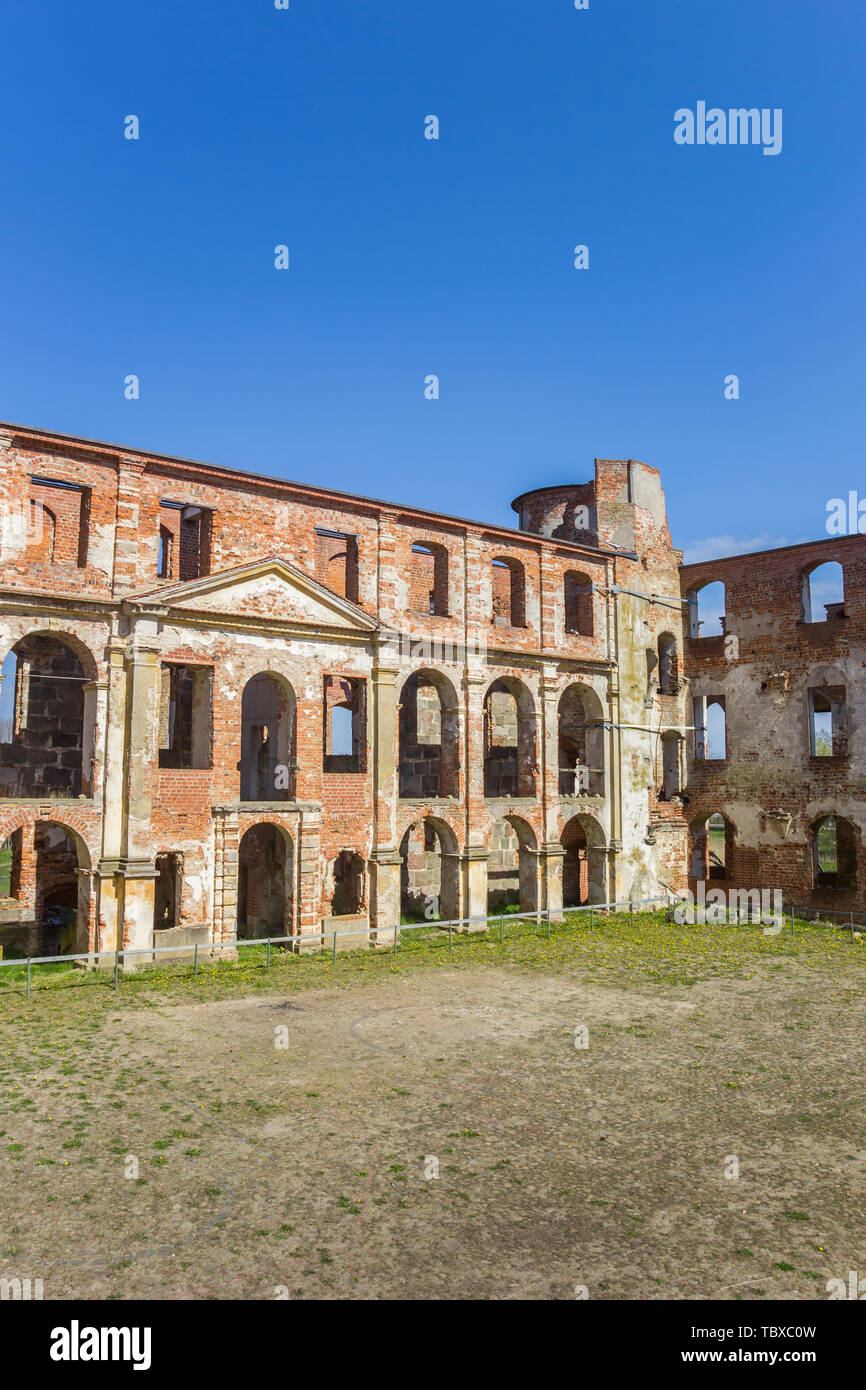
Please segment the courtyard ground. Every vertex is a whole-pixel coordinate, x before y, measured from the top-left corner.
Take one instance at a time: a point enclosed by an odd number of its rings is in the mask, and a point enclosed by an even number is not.
[[[572,1299],[584,1289],[592,1299],[826,1299],[826,1281],[866,1269],[864,1049],[866,948],[846,934],[798,924],[796,935],[763,936],[759,928],[682,927],[646,916],[609,918],[591,935],[583,921],[544,931],[510,923],[505,937],[455,939],[450,957],[441,932],[405,937],[399,952],[275,958],[268,973],[259,950],[242,964],[203,968],[195,983],[188,965],[153,969],[125,978],[60,970],[39,972],[29,1001],[20,970],[0,970],[0,1141],[4,1194],[0,1219],[0,1276],[43,1279],[45,1298],[267,1299],[390,1298]]]

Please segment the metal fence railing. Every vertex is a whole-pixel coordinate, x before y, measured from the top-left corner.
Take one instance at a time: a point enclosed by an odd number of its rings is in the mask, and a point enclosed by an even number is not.
[[[27,998],[31,992],[31,974],[33,966],[82,963],[93,968],[113,970],[115,990],[122,970],[135,957],[143,957],[150,961],[162,954],[177,958],[192,956],[194,980],[198,979],[200,960],[226,958],[246,949],[266,949],[265,969],[270,970],[272,948],[290,946],[294,955],[303,950],[331,951],[336,962],[339,941],[348,938],[361,939],[365,945],[391,950],[396,956],[402,934],[417,931],[447,932],[449,957],[452,952],[454,934],[491,932],[491,923],[498,926],[500,944],[504,945],[506,923],[529,921],[546,930],[546,938],[550,941],[552,920],[557,927],[577,925],[588,917],[589,930],[594,931],[596,920],[612,913],[628,911],[633,926],[635,910],[674,906],[679,903],[694,910],[694,905],[669,892],[663,897],[624,900],[562,908],[552,914],[550,909],[513,913],[504,911],[486,916],[404,923],[386,928],[368,927],[258,938],[234,938],[227,941],[125,948],[60,955],[0,959],[0,968],[25,969]],[[860,918],[866,923],[866,913],[829,911],[792,906],[782,911],[783,922],[790,921],[790,932],[794,934],[796,917],[817,925],[836,926],[825,919],[833,917],[845,918],[840,929],[850,928],[853,941]],[[724,924],[736,926],[759,922],[760,918],[736,916]]]
[[[433,930],[448,934],[448,950],[451,955],[454,934],[489,932],[491,923],[498,924],[500,944],[504,944],[505,924],[529,920],[546,931],[546,938],[550,940],[551,922],[578,914],[589,915],[589,929],[593,931],[596,917],[615,911],[629,910],[632,924],[637,909],[668,904],[671,898],[667,897],[591,904],[566,908],[552,914],[550,909],[514,913],[502,912],[489,915],[446,920],[436,919],[387,927],[365,927],[270,937],[234,938],[228,941],[131,948],[122,947],[61,955],[0,959],[0,967],[26,969],[27,997],[31,991],[31,968],[35,966],[82,963],[91,967],[113,970],[115,989],[121,971],[133,957],[144,957],[149,960],[160,955],[192,958],[194,979],[198,978],[200,960],[219,958],[246,949],[266,949],[265,969],[270,969],[272,947],[292,946],[292,953],[312,949],[317,941],[319,951],[332,950],[336,962],[339,940],[351,938],[397,953],[400,938],[404,933]]]

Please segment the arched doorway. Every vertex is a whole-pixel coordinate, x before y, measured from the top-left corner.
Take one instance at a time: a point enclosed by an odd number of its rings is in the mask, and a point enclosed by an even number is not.
[[[530,825],[521,818],[510,816],[496,821],[491,831],[487,864],[488,886],[488,913],[492,915],[509,910],[532,912],[538,909],[538,860],[535,834]]]
[[[401,862],[401,917],[408,922],[420,921],[455,920],[459,915],[459,874],[457,841],[453,831],[443,822],[428,816],[410,826],[403,836],[400,847]]]
[[[261,823],[248,829],[240,841],[238,856],[238,885],[237,936],[243,939],[294,935],[294,844],[288,832],[271,823]]]
[[[563,906],[567,908],[605,901],[606,880],[605,847],[604,834],[598,823],[591,816],[577,815],[567,822],[560,837],[565,852],[563,860]]]
[[[281,677],[266,672],[257,674],[245,686],[242,698],[242,724],[240,778],[240,800],[246,802],[271,802],[292,800],[295,790],[296,699],[291,685]]]
[[[733,878],[735,831],[733,823],[719,811],[692,822],[690,827],[691,841],[691,877],[696,880],[724,880]]]

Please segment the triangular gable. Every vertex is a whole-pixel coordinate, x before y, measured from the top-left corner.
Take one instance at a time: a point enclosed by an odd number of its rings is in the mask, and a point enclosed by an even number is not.
[[[356,604],[338,595],[281,557],[272,556],[263,560],[196,579],[165,585],[158,589],[129,596],[125,602],[132,605],[153,605],[195,613],[270,619],[277,621],[373,632],[378,629],[379,623]]]

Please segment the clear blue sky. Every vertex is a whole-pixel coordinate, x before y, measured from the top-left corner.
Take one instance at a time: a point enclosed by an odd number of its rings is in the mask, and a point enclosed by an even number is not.
[[[824,535],[826,499],[866,485],[863,452],[866,393],[864,103],[866,15],[853,0],[591,0],[588,12],[564,0],[297,0],[283,13],[269,0],[147,0],[147,4],[6,0],[3,17],[2,154],[0,417],[515,525],[509,499],[529,487],[590,477],[593,456],[640,458],[662,470],[675,541],[699,555]],[[774,158],[753,147],[680,147],[673,142],[674,110],[697,104],[783,108],[783,152]],[[274,270],[273,247],[289,244],[291,270]],[[590,246],[590,270],[573,269],[572,247]],[[128,113],[141,119],[139,142],[122,138]],[[440,376],[441,399],[424,400],[424,377]],[[424,140],[424,116],[440,118],[440,141]],[[141,378],[139,401],[122,396],[128,372]],[[727,374],[740,376],[740,400],[723,399]]]

